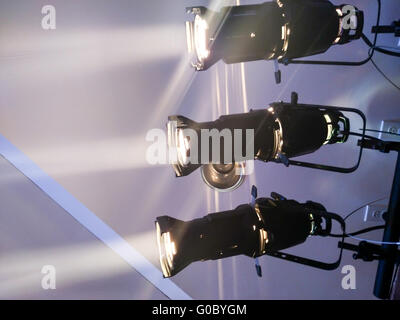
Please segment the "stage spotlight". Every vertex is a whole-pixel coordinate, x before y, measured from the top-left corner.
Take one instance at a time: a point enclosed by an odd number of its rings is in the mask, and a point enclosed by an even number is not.
[[[336,6],[327,0],[279,0],[260,4],[222,7],[219,12],[213,11],[204,7],[187,7],[187,12],[193,14],[194,20],[186,22],[187,40],[189,52],[194,54],[194,60],[191,64],[198,70],[205,70],[221,59],[227,63],[234,63],[258,60],[269,60],[276,59],[280,62],[284,62],[294,58],[309,56],[325,52],[334,44],[344,44],[361,37],[363,26],[363,12],[351,5],[342,5]]]
[[[168,138],[169,148],[177,151],[177,160],[173,165],[177,177],[185,176],[202,166],[202,177],[209,186],[222,191],[231,190],[239,186],[245,173],[244,161],[256,159],[266,162],[271,161],[280,162],[288,165],[290,158],[314,152],[326,144],[342,143],[347,140],[350,127],[349,119],[334,107],[297,104],[297,97],[294,92],[291,103],[279,102],[272,103],[267,109],[253,110],[247,113],[220,116],[216,121],[198,123],[182,116],[169,116],[168,121]]]
[[[266,254],[280,257],[279,250],[289,248],[302,243],[311,235],[327,236],[330,232],[333,219],[341,219],[332,214],[327,213],[324,207],[320,204],[312,202],[300,203],[293,200],[288,200],[275,193],[271,193],[272,198],[260,198],[255,201],[254,206],[246,204],[239,206],[233,210],[210,214],[202,218],[186,222],[167,216],[158,217],[156,221],[157,237],[160,261],[164,277],[172,277],[194,261],[215,260],[238,255],[244,255],[254,258]],[[307,260],[305,264],[316,266],[326,270],[335,268],[336,264],[328,264]],[[287,255],[282,255],[284,259],[295,259],[295,262],[304,263],[304,258]]]

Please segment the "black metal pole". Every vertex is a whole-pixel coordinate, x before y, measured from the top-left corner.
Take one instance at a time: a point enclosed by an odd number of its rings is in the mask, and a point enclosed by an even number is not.
[[[384,242],[398,242],[400,237],[400,152],[398,152],[397,160],[394,177],[387,215],[387,219],[384,232],[383,239]],[[396,263],[397,247],[396,245],[382,245],[382,249],[384,254],[384,259],[380,260],[375,281],[374,294],[377,297],[381,299],[388,299],[390,296],[390,290],[392,282],[395,264]]]
[[[395,26],[393,25],[387,25],[383,26],[373,26],[372,29],[372,33],[394,33],[395,31]]]
[[[400,35],[400,20],[396,20],[398,21],[393,21],[391,25],[385,25],[373,26],[371,32],[374,33],[392,33],[397,37],[399,37]]]

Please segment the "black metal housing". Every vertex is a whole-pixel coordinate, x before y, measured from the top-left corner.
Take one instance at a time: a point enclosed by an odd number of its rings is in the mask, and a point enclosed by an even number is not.
[[[193,7],[187,8],[188,12],[199,15],[208,22],[209,28],[207,37],[210,54],[204,61],[197,61],[193,63],[197,70],[205,70],[221,59],[227,63],[233,63],[249,61],[277,59],[281,61],[288,61],[295,58],[309,56],[325,52],[332,44],[343,44],[355,39],[360,38],[363,26],[363,12],[356,9],[355,13],[357,17],[357,28],[352,35],[348,29],[342,29],[340,11],[343,6],[334,6],[329,0],[279,0],[260,4],[223,7],[218,13],[203,7]],[[193,23],[192,24],[189,41],[193,41],[194,36]]]
[[[178,177],[187,175],[206,163],[214,163],[211,157],[212,139],[209,139],[209,159],[204,163],[201,152],[202,140],[201,129],[209,130],[216,129],[219,133],[223,130],[229,130],[232,136],[231,145],[226,146],[227,142],[223,139],[220,140],[220,163],[228,163],[256,159],[264,161],[275,161],[279,155],[289,158],[311,153],[317,150],[325,143],[346,142],[347,136],[340,133],[340,127],[347,132],[350,125],[348,119],[340,112],[336,110],[327,110],[290,103],[272,103],[268,109],[252,110],[247,113],[222,116],[215,121],[198,123],[182,116],[169,116],[168,121],[176,121],[178,129],[191,129],[196,132],[198,139],[197,159],[191,158],[192,163],[185,165],[179,163],[173,164],[175,172]],[[237,159],[237,152],[235,148],[234,129],[242,129],[242,147],[240,159]],[[328,125],[324,115],[328,115],[332,122],[333,136],[327,142]],[[246,141],[245,129],[254,129],[254,140]],[[231,162],[225,160],[227,156],[224,152],[227,146],[233,152],[230,156]],[[278,130],[281,134],[282,145],[277,151],[278,138],[275,134]],[[254,143],[254,154],[247,153],[248,143]]]
[[[158,217],[156,221],[160,228],[161,234],[169,232],[176,245],[177,250],[173,260],[173,264],[168,275],[163,274],[166,277],[173,276],[194,261],[214,260],[243,254],[249,257],[256,257],[266,254],[271,254],[280,250],[295,246],[304,242],[313,231],[313,226],[318,224],[313,219],[310,209],[310,203],[301,204],[293,200],[279,200],[267,198],[258,198],[254,209],[251,205],[240,205],[236,209],[227,211],[210,214],[202,218],[186,222],[166,216]],[[261,235],[262,230],[266,231],[267,237],[264,241]],[[319,209],[325,210],[322,205],[317,204]]]

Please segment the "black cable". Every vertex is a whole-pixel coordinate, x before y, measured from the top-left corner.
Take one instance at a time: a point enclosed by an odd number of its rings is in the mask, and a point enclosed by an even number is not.
[[[385,49],[379,46],[377,46],[373,45],[370,41],[365,35],[366,34],[362,34],[361,37],[366,44],[371,48],[373,48],[377,51],[384,54],[396,57],[400,57],[400,52],[397,52]]]
[[[365,129],[365,131],[372,132],[387,134],[391,135],[400,136],[400,134],[392,132],[383,131],[381,130],[369,129]],[[360,129],[358,130],[362,130],[364,129]]]
[[[362,134],[350,131],[340,131],[341,134],[346,134],[356,136],[363,138],[367,138],[375,141],[382,141],[382,140],[372,136],[364,134]]]
[[[376,230],[384,229],[385,226],[384,225],[381,225],[377,226],[370,227],[363,229],[351,233],[347,233],[346,232],[345,237],[354,236],[358,236],[356,235],[367,233]],[[340,234],[329,234],[329,236],[334,237],[341,237],[344,235]]]
[[[384,48],[377,46],[372,44],[367,37],[363,34],[362,33],[362,38],[367,45],[370,46],[369,53],[369,55],[373,54],[373,50],[389,55],[397,57],[400,57],[400,52],[396,52],[384,49]],[[397,89],[400,90],[400,87],[396,84],[380,69],[372,58],[372,55],[370,59],[370,60],[373,65],[378,72],[392,85]]]
[[[365,204],[359,207],[348,214],[344,219],[345,221],[354,214],[358,211],[367,206],[382,200],[387,199],[387,197],[383,197],[383,198],[378,199]]]
[[[374,60],[371,57],[371,62],[375,68],[389,83],[397,89],[400,90],[400,86],[399,86],[392,81],[376,64]]]
[[[342,243],[344,240],[344,238],[351,236],[355,236],[359,234],[366,233],[372,231],[381,229],[385,227],[384,225],[378,225],[380,226],[375,226],[356,231],[357,232],[347,233],[343,230],[343,234],[330,234],[329,236],[342,238]],[[366,203],[352,211],[347,215],[345,217],[343,220],[345,221],[350,217],[361,209],[367,206],[382,200],[386,199],[388,197],[385,197]]]

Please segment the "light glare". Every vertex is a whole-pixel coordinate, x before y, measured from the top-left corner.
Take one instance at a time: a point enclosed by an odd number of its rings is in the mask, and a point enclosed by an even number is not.
[[[194,25],[195,33],[194,31],[194,36],[196,52],[199,61],[202,61],[208,58],[210,52],[207,47],[207,37],[208,23],[202,18],[198,15],[196,15]]]
[[[188,160],[188,156],[189,144],[188,140],[184,135],[184,134],[183,130],[178,130],[178,144],[177,148],[179,160],[183,166],[184,165],[187,164]]]

